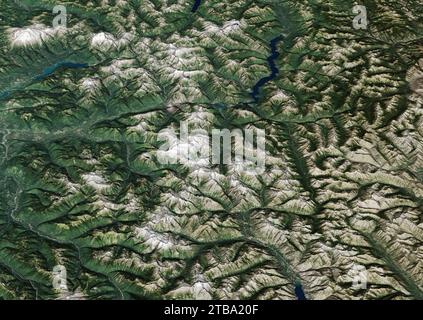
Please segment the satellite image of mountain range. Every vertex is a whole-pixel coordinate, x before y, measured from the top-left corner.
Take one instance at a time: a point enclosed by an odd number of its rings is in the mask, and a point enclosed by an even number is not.
[[[0,300],[383,300],[423,300],[423,5],[421,0],[67,0],[0,0]]]

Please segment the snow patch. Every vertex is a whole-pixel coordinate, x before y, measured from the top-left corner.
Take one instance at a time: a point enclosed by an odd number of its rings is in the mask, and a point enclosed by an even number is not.
[[[35,25],[23,28],[10,28],[8,31],[9,35],[9,39],[11,42],[12,47],[18,47],[34,45],[40,45],[44,41],[53,36],[60,34],[64,32],[65,28],[61,27],[51,28],[41,24],[37,24]]]
[[[104,178],[97,173],[91,173],[87,174],[81,175],[87,184],[99,191],[103,190],[109,186],[104,179]]]

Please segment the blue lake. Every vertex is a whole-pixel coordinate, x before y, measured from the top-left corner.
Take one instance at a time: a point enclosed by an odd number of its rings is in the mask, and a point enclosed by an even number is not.
[[[42,80],[52,74],[57,70],[61,68],[67,69],[68,68],[74,69],[87,68],[89,64],[83,63],[77,63],[65,61],[62,61],[48,67],[44,69],[42,73],[34,78],[37,82],[38,81]]]
[[[35,82],[41,81],[57,71],[58,70],[71,68],[69,69],[75,69],[86,68],[90,66],[85,63],[78,63],[66,61],[62,61],[54,64],[45,68],[42,73],[37,75],[21,84],[10,87],[6,90],[0,91],[0,100],[4,100],[10,97],[13,92],[23,89],[29,85]]]
[[[191,11],[194,12],[196,12],[200,6],[201,5],[201,1],[203,0],[195,0],[195,2],[193,6]]]
[[[295,286],[295,294],[298,300],[307,300],[306,296],[305,295],[304,291],[301,284],[299,283],[298,282]]]
[[[271,72],[269,76],[264,77],[260,79],[252,89],[252,93],[251,94],[256,103],[259,99],[260,91],[263,86],[270,81],[271,81],[276,78],[276,77],[279,73],[279,69],[278,69],[276,64],[276,60],[279,56],[280,55],[277,48],[278,43],[283,39],[283,36],[278,36],[270,41],[271,53],[271,54],[267,59],[269,67]]]
[[[11,93],[8,91],[4,91],[0,93],[0,100],[1,100],[5,99],[9,97]]]

